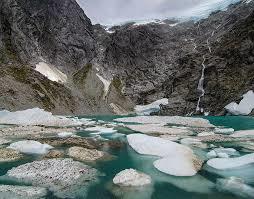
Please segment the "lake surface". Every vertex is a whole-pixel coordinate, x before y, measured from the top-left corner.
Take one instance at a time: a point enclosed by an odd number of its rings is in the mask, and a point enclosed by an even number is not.
[[[196,176],[190,177],[175,177],[164,174],[155,169],[152,164],[156,157],[146,156],[138,154],[126,144],[121,149],[107,149],[105,150],[116,157],[112,160],[108,161],[100,161],[91,165],[102,173],[97,183],[91,184],[87,190],[86,197],[81,197],[77,196],[74,198],[101,199],[233,199],[240,198],[227,193],[222,193],[217,191],[214,186],[217,178],[221,178],[219,175],[215,174],[204,168]],[[153,183],[151,186],[144,187],[140,189],[121,189],[111,183],[113,178],[118,172],[128,168],[133,168],[148,174],[152,177]],[[227,117],[204,117],[207,119],[213,124],[217,126],[222,126],[232,128],[236,130],[241,130],[254,129],[254,119],[251,117]],[[28,156],[27,158],[21,161],[6,163],[0,163],[0,175],[4,175],[10,168],[41,158],[38,156]],[[117,135],[111,134],[100,135],[104,138],[109,139],[119,139],[124,142],[126,142],[125,138],[122,134],[136,133],[135,132],[124,128],[116,128],[120,134]],[[118,116],[89,116],[88,118],[98,121],[113,122],[113,119],[120,117]],[[0,178],[0,184],[24,184],[21,182],[9,181],[4,178]],[[89,132],[81,131],[77,135],[87,137],[93,136]],[[209,151],[206,149],[196,149],[198,153],[205,153]],[[50,199],[58,198],[51,193],[46,197]],[[254,171],[254,164],[245,171]],[[254,184],[254,177],[248,182],[251,186]],[[239,152],[242,154],[246,154],[246,152]]]

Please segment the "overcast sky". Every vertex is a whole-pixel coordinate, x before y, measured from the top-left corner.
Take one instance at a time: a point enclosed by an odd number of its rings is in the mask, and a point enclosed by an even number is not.
[[[168,17],[187,14],[186,13],[200,5],[204,7],[208,4],[214,3],[219,4],[217,3],[221,1],[228,2],[237,0],[77,0],[85,12],[87,16],[91,19],[93,23],[110,24],[114,24],[126,21],[133,20],[140,20],[158,18]]]

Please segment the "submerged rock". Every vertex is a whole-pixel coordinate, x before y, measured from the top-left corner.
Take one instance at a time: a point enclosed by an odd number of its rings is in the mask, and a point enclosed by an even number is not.
[[[7,172],[7,176],[30,183],[36,186],[44,187],[55,193],[55,195],[61,198],[75,198],[75,192],[79,191],[80,188],[87,185],[88,182],[95,180],[98,174],[97,170],[90,167],[82,163],[74,161],[71,159],[52,159],[46,160],[36,161],[22,165],[12,169]]]
[[[189,147],[167,140],[161,138],[149,136],[141,134],[132,134],[127,136],[128,143],[134,150],[140,154],[150,155],[162,157],[163,158],[154,162],[154,166],[160,171],[166,173],[170,175],[179,176],[192,176],[196,174],[201,168],[203,162],[196,157],[193,152]]]
[[[49,150],[53,148],[53,147],[47,144],[42,144],[39,142],[31,140],[23,140],[25,141],[20,141],[10,144],[11,145],[7,148],[13,149],[19,151],[23,153],[34,154],[44,154],[48,153]]]
[[[22,186],[4,185],[0,185],[0,198],[2,199],[6,199],[10,198],[15,199],[40,199],[45,197],[47,193],[47,188],[28,186]]]
[[[243,166],[254,163],[254,153],[253,153],[251,154],[250,154],[235,158],[216,158],[208,160],[207,163],[210,167],[220,170],[232,169],[235,168]]]
[[[23,158],[23,155],[19,152],[15,150],[6,148],[1,148],[0,151],[0,162],[4,162],[15,161],[20,159]]]
[[[109,154],[104,153],[106,152],[95,150],[97,149],[88,149],[81,147],[72,147],[68,149],[68,155],[71,157],[81,161],[95,161],[100,159]]]
[[[227,179],[217,179],[216,186],[217,190],[224,192],[231,193],[237,196],[250,199],[250,198],[254,198],[254,188],[244,183],[244,181],[240,178],[235,177],[231,177]]]
[[[137,171],[133,169],[126,169],[117,174],[113,179],[113,183],[120,186],[142,186],[146,185],[151,184],[151,177],[148,175],[141,172]]]

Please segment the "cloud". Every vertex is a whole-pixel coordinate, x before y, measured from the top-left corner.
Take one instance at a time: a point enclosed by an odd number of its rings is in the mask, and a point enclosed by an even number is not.
[[[228,6],[232,1],[238,1],[236,0],[77,0],[77,1],[83,9],[88,17],[92,20],[93,23],[110,24],[115,24],[128,21],[135,20],[141,20],[159,18],[163,18],[177,16],[183,16],[192,11],[197,10],[199,6],[204,7],[203,8],[213,4],[220,4],[220,2],[226,2]]]

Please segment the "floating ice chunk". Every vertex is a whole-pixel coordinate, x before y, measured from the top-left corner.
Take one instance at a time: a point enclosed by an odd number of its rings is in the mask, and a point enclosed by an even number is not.
[[[44,154],[48,153],[49,150],[53,148],[53,147],[47,144],[42,144],[39,142],[31,140],[23,140],[25,141],[20,141],[10,144],[10,146],[8,148],[16,150],[23,153],[34,154]]]
[[[244,183],[244,181],[240,178],[235,177],[231,177],[227,179],[217,179],[216,186],[217,190],[221,191],[222,192],[231,193],[237,196],[250,199],[250,198],[254,198],[254,188]]]
[[[72,132],[60,132],[62,133],[58,133],[58,137],[63,138],[70,137],[74,135]]]
[[[232,128],[215,128],[215,133],[222,134],[232,134],[234,131],[234,129]]]
[[[197,135],[199,137],[207,136],[211,136],[215,134],[214,132],[202,132]]]
[[[223,170],[235,168],[243,166],[254,163],[254,153],[253,153],[251,154],[250,154],[235,158],[216,158],[208,160],[207,163],[210,167],[220,170]]]
[[[84,129],[87,131],[97,132],[99,133],[93,133],[96,134],[111,134],[116,132],[118,131],[113,129],[115,128],[110,128],[99,126],[95,126],[97,127],[92,127]]]
[[[139,172],[133,169],[126,169],[117,174],[113,179],[113,183],[120,186],[143,186],[149,184],[151,184],[151,177],[148,175],[141,172]]]
[[[27,125],[34,125],[53,126],[68,126],[81,125],[82,123],[83,122],[76,121],[70,118],[54,116],[52,113],[44,111],[43,109],[37,108],[32,108],[34,109],[29,109],[21,111],[11,112],[4,110],[5,111],[0,111],[0,124],[6,124]]]
[[[237,131],[232,134],[231,133],[231,137],[236,137],[234,138],[241,137],[254,137],[254,130],[244,130],[240,131]]]
[[[214,127],[208,120],[201,118],[184,117],[178,116],[138,116],[134,117],[129,117],[119,118],[115,119],[115,121],[122,122],[140,123],[147,124],[172,124],[188,126],[195,127],[200,127],[207,128]]]
[[[209,151],[211,152],[208,152],[206,156],[208,157],[206,158],[210,158],[209,159],[218,157],[221,158],[229,158],[231,156],[235,156],[239,155],[239,151],[238,153],[235,149],[231,148],[214,148],[216,149]]]
[[[239,104],[233,102],[227,105],[225,108],[228,112],[234,115],[249,115],[252,111],[254,108],[254,93],[251,89],[250,91],[243,95],[243,98]]]
[[[165,99],[161,99],[154,102],[150,104],[146,105],[137,105],[135,108],[135,112],[139,115],[149,115],[154,112],[158,112],[160,109],[160,105],[167,105],[168,103],[168,99],[164,98]]]
[[[163,126],[156,124],[145,124],[143,125],[127,125],[126,127],[134,131],[141,132],[147,134],[162,134],[179,135],[191,135],[193,134],[190,130],[186,129],[176,128],[172,128],[164,126]]]
[[[149,136],[141,134],[132,134],[127,136],[128,143],[134,150],[140,154],[158,156],[163,158],[158,160],[154,162],[154,166],[159,170],[165,173],[176,176],[191,176],[195,175],[202,165],[189,147],[181,145],[177,143],[171,141],[156,137]]]
[[[57,82],[64,83],[67,81],[67,76],[59,70],[53,66],[51,65],[46,64],[48,63],[43,62],[39,62],[36,66],[35,70],[37,71],[48,78],[49,80]]]

